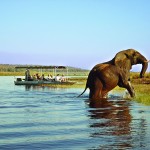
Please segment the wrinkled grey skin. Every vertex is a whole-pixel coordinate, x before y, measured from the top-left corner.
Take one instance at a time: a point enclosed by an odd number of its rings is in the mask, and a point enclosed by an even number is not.
[[[107,62],[98,64],[95,66],[93,68],[90,72],[88,76],[88,77],[85,89],[82,94],[78,95],[80,96],[85,92],[88,87],[90,91],[89,96],[89,98],[93,100],[104,98],[106,97],[109,91],[110,91],[118,85],[120,87],[126,88],[128,91],[131,97],[134,97],[135,95],[134,89],[130,82],[130,70],[132,67],[132,65],[141,64],[142,64],[142,68],[140,74],[140,78],[143,78],[148,66],[148,62],[146,58],[141,54],[137,51],[133,49],[126,49],[128,50],[124,50],[117,53],[113,59]]]

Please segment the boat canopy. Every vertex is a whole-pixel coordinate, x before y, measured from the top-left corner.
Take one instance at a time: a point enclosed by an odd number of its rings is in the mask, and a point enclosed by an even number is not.
[[[24,65],[26,66],[21,65],[23,66],[16,66],[15,69],[23,69],[21,68],[30,69],[67,69],[67,67],[65,66],[39,66],[41,65],[34,66],[36,65],[32,66],[30,66]]]

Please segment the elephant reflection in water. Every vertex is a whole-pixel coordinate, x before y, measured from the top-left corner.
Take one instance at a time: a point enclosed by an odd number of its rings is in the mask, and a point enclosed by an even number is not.
[[[92,128],[91,138],[92,136],[93,138],[97,137],[101,138],[101,137],[105,138],[105,136],[118,136],[122,137],[123,135],[127,136],[126,135],[130,136],[130,130],[131,116],[129,110],[127,101],[123,100],[113,100],[109,101],[105,99],[101,99],[101,101],[98,100],[94,101],[89,101],[89,108],[90,106],[89,114],[90,112],[89,117],[91,122],[90,124],[90,128]],[[123,147],[131,147],[130,143],[129,143],[125,140],[123,141],[119,141],[119,145]]]
[[[126,49],[128,50],[124,50],[117,53],[113,59],[107,62],[98,64],[95,66],[93,68],[90,72],[88,76],[88,77],[85,89],[79,96],[80,96],[85,92],[88,87],[90,92],[89,94],[89,98],[92,100],[100,99],[106,97],[109,91],[110,91],[116,87],[117,85],[126,89],[127,89],[131,97],[134,97],[135,95],[134,89],[130,82],[130,70],[132,67],[132,65],[141,64],[142,64],[142,69],[140,73],[140,78],[143,78],[148,66],[148,62],[146,58],[141,54],[137,51],[133,49]]]
[[[103,126],[110,127],[115,127],[110,134],[119,135],[125,134],[129,134],[130,133],[130,129],[129,125],[131,121],[131,116],[129,112],[129,109],[127,105],[127,102],[122,100],[123,101],[119,101],[113,102],[114,101],[109,101],[105,99],[106,100],[97,101],[93,101],[95,102],[90,101],[90,107],[93,108],[97,108],[99,109],[89,110],[91,118],[98,119],[109,119],[106,122],[98,123],[91,125],[91,127],[105,127]]]
[[[88,100],[89,108],[88,112],[89,121],[89,125],[92,130],[91,129],[90,137],[94,138],[105,139],[105,135],[106,137],[106,142],[109,135],[109,142],[111,138],[111,137],[115,139],[117,138],[119,140],[114,140],[114,143],[111,142],[106,145],[101,145],[97,146],[100,147],[97,149],[107,149],[107,146],[108,147],[117,146],[117,149],[126,149],[134,147],[135,145],[141,147],[145,148],[145,146],[149,144],[147,144],[148,139],[146,135],[148,134],[147,131],[148,122],[146,120],[143,116],[145,112],[143,111],[138,111],[137,114],[136,121],[133,114],[131,117],[130,107],[129,109],[130,103],[130,102],[125,100],[119,99],[121,98],[118,99],[114,97],[114,98],[109,100],[105,99],[101,99],[101,101],[97,100],[94,101]],[[133,121],[132,123],[130,122]]]

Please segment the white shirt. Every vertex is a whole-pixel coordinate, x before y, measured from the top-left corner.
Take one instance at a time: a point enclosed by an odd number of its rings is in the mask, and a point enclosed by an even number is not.
[[[60,81],[60,76],[56,76],[55,79],[55,81]]]

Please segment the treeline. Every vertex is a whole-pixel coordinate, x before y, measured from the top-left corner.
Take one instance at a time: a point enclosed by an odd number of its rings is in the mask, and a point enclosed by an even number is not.
[[[0,64],[0,72],[14,72],[15,68],[16,65],[6,64]]]
[[[9,64],[0,64],[0,75],[16,75],[18,73],[20,75],[24,74],[25,70],[25,68],[19,68],[15,69],[15,67],[22,66],[27,66],[28,69],[28,66],[35,66],[33,65],[21,65],[17,64],[19,65]],[[89,72],[89,70],[78,68],[73,67],[69,66],[67,66],[69,74],[72,75],[87,75]],[[43,72],[50,72],[51,70],[51,72],[54,70],[46,69],[42,69]],[[38,71],[36,69],[32,69],[33,73],[34,72]],[[56,71],[58,72],[58,73],[62,71],[61,69]],[[35,65],[38,66],[42,66],[40,65]]]
[[[13,72],[15,69],[15,67],[20,66],[27,66],[28,69],[28,66],[35,66],[33,65],[20,65],[6,64],[0,64],[0,72]],[[85,72],[86,71],[90,71],[86,69],[77,68],[69,66],[67,66],[68,70],[71,71],[81,72],[81,71]],[[25,69],[17,69],[18,72],[19,70],[19,72]],[[35,65],[38,66],[42,66],[40,65]]]

